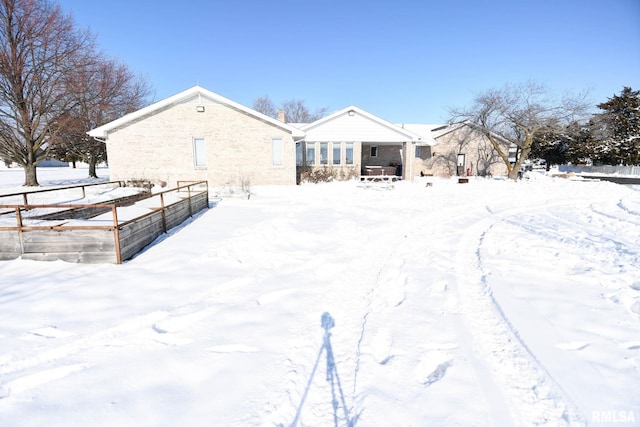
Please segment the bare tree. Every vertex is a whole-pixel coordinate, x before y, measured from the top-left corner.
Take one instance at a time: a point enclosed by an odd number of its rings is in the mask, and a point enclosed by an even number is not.
[[[491,168],[493,165],[498,163],[501,161],[496,151],[491,144],[485,141],[481,141],[477,146],[476,163],[476,172],[478,176],[488,176],[492,175]]]
[[[313,112],[310,111],[303,99],[292,99],[282,103],[281,109],[284,111],[285,117],[285,121],[288,123],[309,123],[324,117],[328,111],[327,107],[318,108]],[[253,101],[253,109],[264,114],[277,119],[278,111],[275,105],[268,95],[265,95],[257,98]]]
[[[60,6],[51,4],[48,0],[0,0],[0,157],[17,163],[25,169],[25,186],[37,186],[36,165],[47,157],[52,148],[53,122],[58,130],[71,109],[76,105],[74,73],[92,61],[93,37],[88,31],[80,31],[75,28],[71,17],[62,13]]]
[[[150,88],[146,81],[132,72],[127,66],[112,59],[104,59],[98,58],[92,65],[76,71],[76,104],[63,119],[60,129],[53,138],[56,157],[70,161],[79,160],[86,162],[89,166],[89,177],[97,177],[96,166],[99,162],[106,160],[106,148],[104,142],[95,139],[87,135],[88,131],[105,123],[141,108],[145,103],[151,92]]]
[[[456,120],[464,120],[475,127],[487,137],[506,166],[509,178],[517,179],[520,166],[529,156],[534,140],[537,136],[563,128],[580,118],[588,111],[589,105],[585,100],[585,94],[578,96],[565,96],[559,99],[551,97],[544,86],[534,81],[517,85],[508,84],[500,89],[491,89],[477,96],[472,106],[466,109],[451,111]],[[509,153],[511,147],[516,147],[516,156],[512,163]]]
[[[253,101],[253,109],[257,111],[270,117],[277,118],[277,111],[275,105],[268,95],[265,95],[258,98]]]
[[[310,123],[321,118],[326,115],[328,108],[326,107],[320,108],[312,112],[307,108],[304,100],[300,99],[291,99],[291,100],[284,102],[282,106],[285,113],[286,121],[289,123]]]

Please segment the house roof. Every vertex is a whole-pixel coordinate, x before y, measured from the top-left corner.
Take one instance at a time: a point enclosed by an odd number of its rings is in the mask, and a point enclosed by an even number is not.
[[[216,103],[222,104],[260,120],[291,132],[294,139],[299,139],[303,138],[305,134],[300,129],[282,122],[222,96],[196,85],[186,90],[121,117],[115,120],[98,127],[88,132],[91,137],[106,139],[111,131],[135,121],[139,120],[160,110],[200,97]]]
[[[439,127],[432,129],[433,137],[438,138],[463,128],[467,127],[471,130],[477,131],[483,134],[490,132],[493,137],[501,141],[506,144],[512,144],[512,142],[505,138],[501,135],[493,131],[485,129],[469,120],[463,120],[465,121],[456,122],[443,125],[439,125]]]
[[[306,133],[306,139],[316,141],[357,141],[382,144],[387,143],[397,143],[410,141],[416,143],[424,142],[424,138],[420,135],[378,117],[355,106],[351,105],[313,122],[306,124],[295,124]]]
[[[436,124],[400,124],[401,127],[421,136],[423,140],[416,145],[428,145],[433,146],[438,144],[436,138],[442,135],[439,129],[448,125]]]

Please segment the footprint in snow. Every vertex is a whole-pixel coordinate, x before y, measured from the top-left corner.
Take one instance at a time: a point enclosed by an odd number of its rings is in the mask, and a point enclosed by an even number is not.
[[[422,384],[428,387],[434,383],[439,381],[445,376],[446,372],[452,365],[452,361],[448,360],[438,365],[435,370],[428,375],[426,379]]]
[[[629,350],[639,350],[640,348],[640,341],[631,341],[633,342],[629,342],[621,343],[620,346],[621,348]]]
[[[376,362],[382,365],[386,365],[394,358],[393,351],[393,341],[391,332],[386,328],[381,328],[377,330],[370,343],[368,349]]]
[[[440,351],[429,351],[422,355],[416,369],[416,377],[422,379],[420,382],[423,385],[428,387],[444,378],[447,371],[453,364],[453,361],[448,354]]]
[[[157,342],[165,345],[180,346],[185,345],[191,343],[191,340],[179,337],[174,334],[163,332],[155,331],[159,333],[157,333],[152,335],[151,339]]]
[[[63,338],[75,335],[74,333],[67,331],[59,329],[54,326],[47,326],[47,327],[36,329],[29,332],[30,334],[47,338]]]
[[[575,341],[577,342],[560,343],[555,345],[555,347],[562,350],[573,351],[578,351],[582,350],[591,345],[592,344],[587,342]]]

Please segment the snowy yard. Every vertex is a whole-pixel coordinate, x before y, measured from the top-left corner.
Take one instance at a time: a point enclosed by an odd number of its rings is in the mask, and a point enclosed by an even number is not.
[[[607,183],[569,180],[534,174],[530,180],[514,181],[474,179],[467,185],[444,179],[394,183],[392,190],[353,182],[285,187],[256,187],[250,200],[224,199],[123,265],[92,265],[18,260],[0,262],[0,426],[119,426],[384,426],[557,426],[640,425],[640,188]],[[38,174],[42,185],[83,182],[87,170],[51,169]],[[20,191],[23,171],[0,169],[0,192]],[[335,369],[329,377],[322,313],[330,313],[336,325],[328,330]]]

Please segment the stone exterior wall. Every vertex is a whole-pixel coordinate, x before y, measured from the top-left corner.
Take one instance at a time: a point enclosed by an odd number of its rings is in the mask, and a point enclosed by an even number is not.
[[[193,101],[171,106],[135,122],[110,132],[107,142],[108,161],[112,180],[137,179],[157,179],[165,181],[172,187],[180,180],[207,180],[210,186],[221,186],[245,181],[253,185],[264,185],[281,184],[294,185],[296,181],[295,144],[290,132],[225,105],[207,101]],[[204,167],[195,167],[194,138],[203,138],[205,142],[206,160]],[[272,158],[272,138],[282,138],[282,165],[274,166]],[[204,106],[204,112],[197,112],[196,105]]]
[[[364,143],[362,150],[362,166],[388,166],[402,164],[403,156],[403,144],[395,145],[386,145],[368,144]],[[372,146],[377,148],[377,154],[375,157],[371,155],[372,153]]]
[[[432,159],[431,161],[432,155],[432,146],[418,146],[420,147],[413,146],[413,166],[412,170],[413,176],[429,175],[433,174],[431,167]]]
[[[497,154],[486,137],[465,127],[459,129],[436,138],[439,144],[431,147],[421,147],[420,158],[414,158],[414,175],[418,176],[422,173],[427,175],[444,176],[455,176],[457,172],[457,156],[459,152],[465,154],[465,160],[464,173],[466,174],[468,168],[472,176],[482,175],[506,176],[507,170],[502,160]]]

